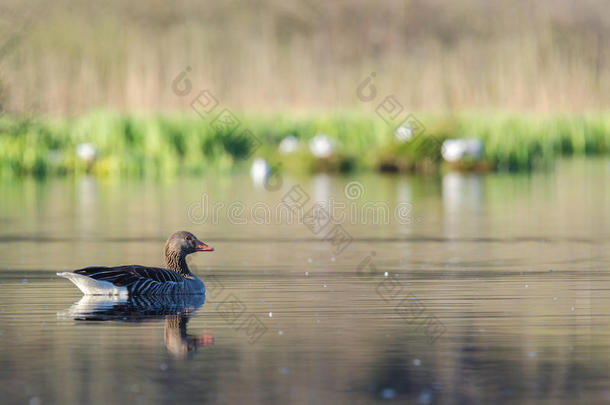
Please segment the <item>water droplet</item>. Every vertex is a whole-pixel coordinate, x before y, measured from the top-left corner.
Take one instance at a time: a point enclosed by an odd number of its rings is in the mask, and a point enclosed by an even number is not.
[[[309,273],[307,270],[305,273],[305,276],[308,276],[309,274]]]
[[[418,366],[422,365],[421,364],[421,360],[416,358],[416,359],[413,360],[413,365]]]
[[[35,396],[30,398],[29,399],[29,405],[40,405],[42,404],[42,400],[39,397]]]
[[[432,396],[428,389],[424,389],[420,394],[417,399],[417,401],[418,403],[426,405],[430,403],[432,398]]]
[[[272,312],[269,312],[268,316],[269,316],[271,319],[273,315]]]
[[[334,256],[332,256],[330,260],[332,261],[330,262],[335,262],[335,260],[336,260]]]
[[[278,330],[278,335],[283,335],[283,331],[282,330]]]
[[[391,399],[395,398],[396,394],[396,391],[392,388],[385,388],[383,389],[382,389],[380,394],[382,399]]]
[[[387,279],[388,275],[388,273],[387,270],[384,274],[384,278],[385,276]]]
[[[311,259],[313,258],[309,258],[307,259],[308,263],[312,263],[313,260]]]
[[[571,308],[571,311],[575,311],[575,307],[573,305]]]
[[[528,285],[526,283],[525,288],[528,288]]]
[[[558,297],[554,297],[553,300],[556,301],[558,300]]]

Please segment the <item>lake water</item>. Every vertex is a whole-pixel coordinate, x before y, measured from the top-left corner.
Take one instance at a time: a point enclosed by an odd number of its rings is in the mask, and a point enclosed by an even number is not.
[[[266,188],[254,185],[248,176],[220,176],[165,182],[133,181],[116,182],[86,178],[1,183],[0,192],[0,402],[32,404],[187,403],[236,404],[341,404],[412,403],[416,404],[583,403],[610,403],[610,159],[559,161],[553,171],[528,174],[447,174],[436,177],[361,175],[338,177],[285,178]],[[208,293],[204,299],[110,301],[84,298],[76,287],[54,273],[92,265],[147,264],[162,265],[162,246],[170,232],[188,229],[217,250],[189,256],[190,268],[207,283]],[[328,208],[314,210],[316,222],[308,213],[317,200]],[[282,209],[281,201],[290,202],[293,211]],[[307,214],[301,219],[296,203]]]

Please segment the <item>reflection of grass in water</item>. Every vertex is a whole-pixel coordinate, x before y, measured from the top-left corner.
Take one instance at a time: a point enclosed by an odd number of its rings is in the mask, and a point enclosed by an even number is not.
[[[442,160],[440,156],[440,140],[456,137],[479,137],[485,144],[484,158],[494,169],[529,170],[560,155],[604,153],[610,151],[610,117],[605,115],[565,117],[547,117],[498,115],[420,116],[426,127],[425,134],[405,143],[400,143],[395,139],[392,128],[374,115],[348,113],[302,117],[293,115],[255,116],[240,116],[241,126],[235,131],[219,130],[210,125],[210,119],[203,120],[196,116],[127,116],[110,113],[96,113],[73,119],[44,119],[36,121],[6,117],[0,118],[0,174],[5,177],[26,175],[43,176],[47,175],[91,172],[103,176],[172,176],[180,173],[200,174],[207,170],[230,171],[235,164],[253,156],[262,156],[290,171],[346,171],[371,168],[410,171],[436,170]],[[317,133],[325,133],[336,142],[336,153],[327,159],[317,159],[310,152],[307,143]],[[291,155],[279,155],[277,145],[288,133],[300,140],[300,148]],[[97,160],[89,163],[77,158],[77,145],[86,142],[94,144],[98,150]],[[242,135],[243,129],[249,129],[262,144],[259,149],[251,139]]]

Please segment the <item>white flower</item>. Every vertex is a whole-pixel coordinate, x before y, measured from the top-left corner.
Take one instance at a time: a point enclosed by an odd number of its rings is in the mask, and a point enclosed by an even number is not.
[[[316,135],[311,139],[309,143],[309,147],[313,155],[318,158],[326,158],[331,156],[334,150],[334,146],[332,140],[325,134],[320,133]]]
[[[78,157],[86,162],[90,162],[95,160],[97,156],[97,150],[96,146],[92,143],[82,143],[77,146],[76,151]]]
[[[457,162],[466,157],[474,159],[477,159],[481,157],[483,152],[483,142],[478,139],[448,139],[443,143],[441,152],[444,159],[449,162]]]
[[[449,139],[443,142],[441,153],[444,159],[449,162],[457,162],[462,158],[464,149],[463,140],[459,139]]]
[[[298,140],[295,136],[291,135],[289,135],[282,139],[282,140],[279,145],[279,149],[280,153],[285,154],[289,154],[295,152],[298,148],[299,144]]]
[[[261,158],[256,158],[253,163],[251,167],[250,174],[255,184],[260,185],[264,184],[271,174],[271,167],[265,159]]]
[[[395,129],[395,137],[400,143],[410,140],[413,135],[413,129],[411,125],[401,125]]]

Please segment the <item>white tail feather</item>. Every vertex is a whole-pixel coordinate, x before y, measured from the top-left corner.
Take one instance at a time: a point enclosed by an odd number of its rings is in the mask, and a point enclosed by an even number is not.
[[[69,272],[58,272],[57,275],[68,279],[74,283],[85,295],[111,295],[128,296],[128,291],[125,286],[119,287],[107,281],[97,280],[87,276]]]

